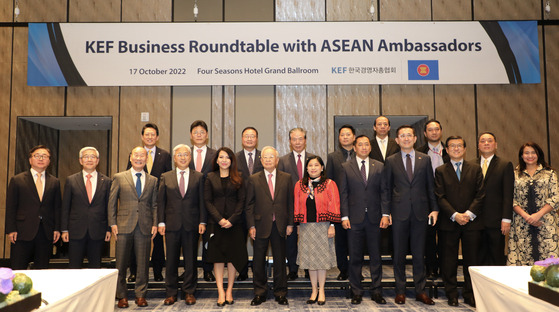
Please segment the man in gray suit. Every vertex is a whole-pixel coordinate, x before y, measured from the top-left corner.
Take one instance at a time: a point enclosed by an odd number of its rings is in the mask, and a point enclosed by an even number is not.
[[[434,179],[430,157],[413,149],[415,143],[417,139],[414,129],[407,124],[398,128],[396,141],[400,147],[401,152],[389,156],[385,162],[384,174],[385,190],[391,203],[383,213],[383,217],[390,215],[392,220],[394,249],[394,259],[393,263],[396,283],[396,293],[395,302],[400,305],[405,303],[406,276],[405,269],[406,254],[410,245],[413,258],[413,277],[417,300],[432,306],[435,302],[425,294],[425,271],[424,258],[425,238],[428,221],[431,217],[431,227],[436,223],[438,214],[438,206],[434,191]]]
[[[130,170],[118,173],[114,176],[109,197],[108,212],[109,224],[116,241],[116,267],[119,271],[117,283],[117,291],[116,296],[119,300],[118,308],[128,308],[126,278],[126,271],[132,251],[135,253],[138,267],[135,289],[136,303],[140,308],[148,305],[146,299],[151,241],[157,232],[157,178],[145,173],[144,168],[147,158],[147,151],[142,147],[137,147],[132,150],[130,158],[132,166]]]

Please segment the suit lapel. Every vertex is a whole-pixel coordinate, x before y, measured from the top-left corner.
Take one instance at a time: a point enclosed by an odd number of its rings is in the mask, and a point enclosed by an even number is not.
[[[88,197],[86,187],[84,181],[84,175],[82,170],[79,175],[77,177],[78,182],[77,180],[78,187],[83,197],[87,199],[88,201]],[[99,186],[99,180],[97,183],[97,189]],[[93,203],[93,199],[92,197],[92,201]],[[97,192],[94,193],[97,194]],[[99,175],[98,176],[99,178]]]
[[[363,181],[363,180],[360,169],[360,163],[358,166],[357,160],[358,162],[357,158],[352,158],[350,161],[350,166],[353,170],[355,175],[358,177],[361,182],[365,186],[368,184]],[[371,169],[369,172],[370,175],[371,171]]]
[[[137,195],[135,181],[133,180],[136,180],[132,178],[132,175],[130,170],[127,170],[124,175],[125,180],[129,183],[129,186],[134,190],[134,194],[135,192],[137,198],[139,199]],[[144,187],[145,189],[145,186]]]
[[[485,177],[489,177],[495,169],[497,165],[498,160],[496,155],[494,155],[487,169]],[[485,178],[484,179],[485,181]]]
[[[260,177],[258,179],[262,185],[262,186],[265,190],[265,192],[270,199],[270,200],[274,201],[273,200],[271,193],[270,193],[268,184],[267,180],[266,171],[264,170],[260,172],[259,173]],[[274,190],[274,192],[277,188],[277,183],[278,181],[277,176],[278,172],[276,169],[276,187]]]
[[[407,181],[411,183],[411,181],[409,181],[405,166],[404,167],[402,156],[401,158],[401,153],[400,156],[395,158],[397,170],[399,170],[403,176],[405,176]]]

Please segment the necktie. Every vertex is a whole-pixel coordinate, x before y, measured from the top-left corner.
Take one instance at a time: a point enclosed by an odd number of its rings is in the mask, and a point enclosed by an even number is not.
[[[486,173],[488,168],[487,163],[487,159],[484,159],[484,161],[482,167],[482,171],[484,178],[486,175]]]
[[[202,149],[197,149],[197,155],[195,167],[196,167],[196,171],[201,172],[202,168]]]
[[[366,171],[365,162],[363,159],[361,162],[362,163],[361,170],[360,169],[362,177],[364,182],[366,183],[367,181]]]
[[[440,165],[441,155],[440,155],[438,147],[435,147],[430,150],[434,153],[432,154],[434,154],[432,158],[432,165],[433,169],[437,168]]]
[[[147,164],[146,163],[147,167],[148,173],[151,173],[153,165],[152,151],[150,151],[152,150],[148,151],[148,155]]]
[[[412,163],[410,154],[406,154],[406,171],[410,182],[412,181],[413,177]]]
[[[459,182],[461,177],[461,172],[460,168],[461,162],[457,162],[456,165],[456,172]]]
[[[387,139],[383,139],[379,141],[381,141],[381,152],[384,160],[386,157],[386,144],[385,140]]]
[[[138,197],[139,199],[140,197],[142,192],[141,183],[141,173],[136,173],[137,178],[136,185],[136,190]]]
[[[43,195],[43,185],[41,177],[42,175],[41,173],[37,173],[37,177],[36,184],[37,191],[40,201],[42,201]]]
[[[351,158],[351,151],[348,150],[346,153],[347,153],[346,160],[347,161],[349,161]]]
[[[92,175],[91,174],[87,174],[86,177],[87,178],[86,185],[86,189],[89,201],[90,204],[92,200],[92,186],[91,179]]]
[[[180,192],[182,197],[184,197],[186,191],[185,188],[185,184],[184,175],[185,171],[182,171],[180,172],[181,176],[179,186]]]
[[[268,174],[268,183],[269,189],[272,199],[274,199],[274,190],[272,180],[273,174]]]
[[[303,176],[302,172],[303,172],[302,166],[303,167],[301,160],[301,156],[302,155],[298,154],[297,167],[298,176],[299,180],[302,179],[302,174]]]
[[[252,175],[253,173],[254,165],[254,161],[252,156],[252,152],[249,152],[248,155],[249,155],[248,164],[249,174]]]

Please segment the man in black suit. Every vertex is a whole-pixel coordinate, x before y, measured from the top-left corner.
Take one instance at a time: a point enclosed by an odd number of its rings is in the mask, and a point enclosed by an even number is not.
[[[371,152],[369,156],[370,157],[383,163],[387,157],[398,152],[399,151],[399,147],[395,140],[389,137],[390,129],[390,120],[384,116],[380,116],[375,119],[373,127],[375,133],[375,137],[371,141]]]
[[[410,245],[411,250],[413,269],[413,278],[415,286],[416,300],[432,306],[434,301],[425,294],[425,274],[424,257],[425,237],[427,226],[436,224],[439,210],[434,192],[434,179],[430,157],[413,149],[415,143],[417,139],[414,128],[407,124],[398,128],[396,141],[400,147],[401,152],[388,157],[385,162],[384,174],[385,190],[389,195],[390,204],[389,211],[384,211],[383,215],[390,215],[392,220],[394,248],[394,257],[393,262],[396,285],[396,292],[395,303],[400,304],[405,304],[406,274],[405,269],[406,255]]]
[[[108,177],[96,170],[99,160],[99,151],[94,147],[83,147],[79,153],[79,160],[83,170],[68,177],[65,184],[62,205],[62,233],[61,237],[64,242],[69,242],[69,269],[82,269],[83,258],[87,255],[89,268],[101,268],[103,244],[110,240],[111,232],[108,223],[107,212],[111,181]]]
[[[427,141],[428,142],[416,150],[430,156],[434,174],[436,168],[450,161],[450,158],[447,153],[443,142],[442,141],[442,125],[437,119],[429,119],[424,126],[424,135]],[[427,228],[425,247],[426,278],[434,280],[438,277],[439,265],[439,258],[438,260],[439,250],[437,240],[439,224],[437,223]]]
[[[354,156],[353,144],[355,140],[355,130],[353,126],[349,125],[343,125],[339,130],[339,137],[338,137],[340,148],[327,156],[326,173],[327,177],[336,183],[340,192],[342,173],[342,164],[352,159]],[[340,272],[336,280],[346,280],[348,277],[348,246],[347,231],[342,227],[341,223],[335,223],[335,246],[337,265]]]
[[[265,262],[269,243],[272,247],[273,263],[274,295],[277,302],[281,305],[287,305],[287,280],[285,263],[286,255],[286,236],[292,235],[294,223],[294,190],[291,178],[289,174],[276,169],[279,159],[278,151],[269,145],[262,149],[261,160],[264,170],[250,176],[247,186],[246,207],[247,224],[249,228],[249,234],[254,241],[253,270],[254,275],[253,280],[255,296],[251,302],[252,307],[266,301],[268,288]]]
[[[11,243],[11,252],[10,256],[12,269],[19,270],[27,269],[29,263],[33,260],[35,269],[47,269],[53,244],[57,242],[60,237],[61,194],[59,180],[45,171],[50,163],[51,152],[45,145],[39,145],[32,148],[29,153],[30,170],[21,173],[11,178],[8,188],[6,202],[6,232]]]
[[[306,152],[306,130],[299,128],[292,128],[289,133],[289,140],[291,152],[281,157],[278,164],[277,169],[291,175],[292,183],[293,187],[303,177],[305,169],[305,164],[307,159],[316,156],[313,154]],[[297,279],[298,275],[297,255],[298,249],[298,236],[296,231],[293,234],[287,237],[286,247],[287,251],[287,261],[289,270],[288,279],[293,280]]]
[[[435,174],[435,192],[440,210],[439,220],[440,226],[441,270],[449,306],[458,306],[457,276],[458,254],[460,242],[462,243],[463,268],[465,281],[463,295],[465,303],[475,307],[475,303],[470,276],[468,269],[470,265],[479,265],[479,249],[481,245],[481,234],[483,227],[483,202],[485,195],[482,170],[476,162],[464,162],[464,156],[466,149],[466,143],[461,136],[449,136],[446,141],[446,148],[451,161],[437,168]]]
[[[341,204],[342,226],[348,231],[349,251],[349,279],[352,295],[351,304],[361,304],[364,290],[361,283],[361,272],[363,263],[364,245],[366,244],[370,255],[371,289],[371,299],[379,304],[387,303],[383,297],[381,284],[382,272],[380,249],[380,228],[386,228],[389,224],[389,216],[382,217],[381,212],[389,209],[388,195],[384,190],[382,182],[383,163],[369,157],[371,147],[369,138],[363,134],[355,139],[354,146],[356,157],[342,164],[343,169],[341,181]]]
[[[246,184],[249,176],[263,170],[262,162],[260,160],[261,152],[257,149],[258,141],[258,131],[253,127],[249,126],[242,130],[242,143],[243,149],[236,154],[238,166],[238,168],[246,188]],[[248,261],[247,265],[239,271],[239,275],[236,280],[243,281],[248,278]],[[246,238],[248,234],[248,228],[246,222],[246,213],[244,209],[243,210],[241,218],[242,222],[241,222]]]
[[[486,195],[483,208],[483,215],[484,229],[482,233],[481,260],[481,265],[506,265],[506,259],[504,251],[505,245],[505,237],[508,233],[510,229],[512,214],[514,183],[514,173],[512,163],[495,155],[497,148],[497,143],[495,135],[489,132],[484,132],[479,136],[478,145],[480,156],[476,161],[481,166],[484,177],[484,183]]]
[[[201,120],[196,120],[191,124],[190,131],[190,137],[193,145],[191,149],[192,153],[192,160],[190,163],[189,168],[202,173],[205,179],[207,174],[213,170],[213,160],[217,151],[207,146],[209,137],[207,124]],[[202,263],[204,274],[204,281],[215,281],[215,278],[212,272],[213,270],[213,263],[206,263],[207,251],[205,247],[208,240],[207,233],[202,236]]]
[[[146,165],[143,170],[152,176],[153,176],[159,179],[162,173],[172,170],[171,157],[168,151],[165,150],[156,146],[159,139],[159,130],[156,124],[152,123],[148,123],[143,126],[141,133],[141,139],[148,154]],[[163,244],[163,239],[161,235],[157,234],[153,240],[153,246],[151,258],[155,281],[163,281],[162,269],[165,264],[165,254]],[[131,272],[128,281],[133,282],[135,281],[136,269],[136,260],[134,255],[132,255],[130,267]],[[131,168],[131,164],[129,160],[127,167],[127,170]]]
[[[197,267],[196,263],[198,242],[198,237],[206,231],[207,214],[203,198],[203,174],[188,167],[191,160],[191,150],[189,146],[180,143],[173,150],[173,158],[177,169],[163,174],[160,179],[158,197],[158,217],[159,221],[158,228],[159,233],[166,236],[167,258],[167,268],[165,281],[166,291],[166,298],[163,305],[172,305],[177,301],[178,287],[178,269],[180,258],[180,250],[182,246],[185,272],[182,288],[185,295],[185,301],[188,306],[196,303],[195,294],[197,278]]]

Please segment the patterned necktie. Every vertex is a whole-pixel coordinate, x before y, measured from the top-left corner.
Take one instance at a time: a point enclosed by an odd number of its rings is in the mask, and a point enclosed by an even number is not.
[[[347,152],[346,150],[347,156],[346,157],[346,161],[352,160],[351,159],[351,152],[349,149]]]
[[[457,162],[456,165],[456,172],[459,182],[461,178],[461,172],[460,168],[461,162]]]
[[[381,151],[383,159],[387,158],[386,157],[386,144],[385,140],[387,139],[382,139],[381,141],[380,139],[381,145]]]
[[[301,160],[301,156],[302,155],[298,154],[297,167],[298,176],[299,180],[302,179],[302,174],[303,170],[302,168],[303,166]]]
[[[439,166],[440,166],[441,155],[439,152],[439,148],[437,147],[435,147],[430,150],[434,153],[432,154],[434,154],[432,158],[432,164],[433,170]]]
[[[252,156],[252,152],[249,152],[248,155],[249,155],[248,164],[249,174],[252,175],[253,173],[254,165],[254,161]]]
[[[40,201],[42,201],[43,195],[43,185],[41,177],[42,175],[41,173],[37,173],[37,177],[36,184],[37,191]]]
[[[482,167],[482,171],[484,178],[485,178],[487,171],[488,168],[487,163],[487,159],[484,159],[484,161]]]
[[[408,177],[409,181],[411,182],[413,178],[413,171],[411,158],[410,154],[406,154],[406,170]]]
[[[197,155],[195,167],[196,167],[196,171],[201,172],[202,168],[202,149],[197,149]]]
[[[269,189],[272,199],[274,199],[274,190],[272,180],[273,174],[268,174],[268,183]]]
[[[365,160],[362,160],[361,163],[362,163],[361,170],[360,169],[362,177],[364,182],[367,183],[366,168],[365,164]]]
[[[148,150],[148,155],[147,164],[146,162],[148,173],[151,173],[153,165],[153,160],[152,153],[151,149],[149,152]]]
[[[184,197],[186,191],[185,188],[185,182],[184,175],[185,171],[182,171],[180,172],[181,176],[179,186],[180,192],[182,197]]]
[[[86,189],[89,201],[90,204],[92,200],[92,186],[91,179],[92,175],[91,174],[87,174],[86,177],[87,178],[86,185]]]
[[[139,198],[140,198],[142,191],[141,182],[141,178],[142,174],[140,173],[136,173],[137,178],[136,185],[136,190],[138,197]]]

